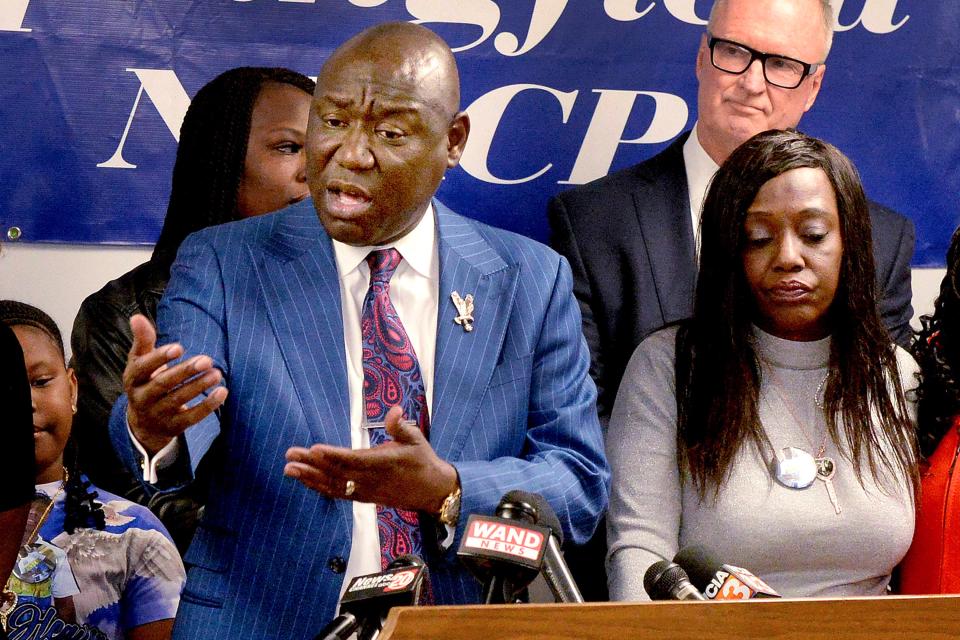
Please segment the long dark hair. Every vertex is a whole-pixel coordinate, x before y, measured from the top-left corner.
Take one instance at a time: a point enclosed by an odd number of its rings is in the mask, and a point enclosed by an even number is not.
[[[105,516],[100,504],[94,500],[98,497],[97,491],[90,491],[92,485],[82,474],[77,461],[76,448],[71,437],[66,444],[64,452],[64,466],[68,477],[65,488],[65,530],[71,534],[78,528],[93,527],[101,530],[105,528]],[[43,311],[29,304],[11,300],[0,300],[0,322],[10,327],[21,326],[29,326],[44,332],[58,348],[61,356],[65,356],[61,332],[53,319]]]
[[[761,450],[770,446],[759,418],[760,367],[752,342],[753,298],[744,274],[742,255],[745,245],[744,225],[746,213],[762,186],[774,177],[804,166],[823,170],[836,195],[843,248],[839,284],[830,312],[832,336],[828,376],[824,395],[827,426],[834,442],[847,444],[857,476],[862,478],[862,457],[865,453],[871,474],[878,479],[878,466],[901,471],[918,483],[914,436],[908,420],[893,344],[881,322],[876,304],[874,265],[868,205],[855,167],[834,146],[792,130],[769,131],[756,135],[733,152],[714,177],[705,200],[701,221],[701,251],[693,317],[678,330],[676,378],[678,421],[678,456],[681,469],[687,469],[702,500],[711,486],[715,494],[729,474],[733,459],[745,441],[753,441]],[[885,453],[884,440],[893,444],[893,460]]]
[[[932,455],[943,436],[949,429],[960,412],[960,384],[957,379],[957,371],[960,366],[960,338],[957,334],[960,329],[960,227],[953,234],[947,256],[947,271],[941,283],[933,314],[920,317],[922,328],[916,337],[911,350],[920,367],[918,394],[918,434],[921,453],[926,457]]]
[[[191,102],[182,124],[173,173],[171,194],[163,226],[152,259],[169,269],[182,242],[191,232],[237,219],[237,196],[244,169],[253,107],[264,84],[270,82],[289,84],[312,95],[316,84],[306,76],[284,68],[240,67],[223,72],[201,88]]]

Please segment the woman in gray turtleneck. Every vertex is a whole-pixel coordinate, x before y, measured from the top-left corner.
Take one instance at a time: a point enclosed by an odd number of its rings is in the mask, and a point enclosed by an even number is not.
[[[734,152],[717,173],[706,196],[701,223],[700,269],[692,319],[650,335],[635,351],[624,377],[609,426],[607,453],[614,473],[608,527],[608,569],[611,598],[619,600],[646,600],[642,577],[649,566],[691,544],[707,545],[721,561],[749,569],[785,597],[884,594],[892,570],[907,551],[913,534],[915,489],[918,476],[912,406],[903,398],[917,368],[911,357],[891,343],[877,313],[870,222],[865,196],[853,165],[834,147],[794,131],[771,131],[757,135]]]

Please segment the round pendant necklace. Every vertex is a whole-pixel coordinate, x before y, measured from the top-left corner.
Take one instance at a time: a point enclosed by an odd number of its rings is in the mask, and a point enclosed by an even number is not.
[[[817,476],[817,467],[815,459],[809,452],[797,447],[787,446],[777,452],[773,470],[775,479],[783,486],[793,489],[806,489],[813,484]]]
[[[773,463],[773,476],[780,484],[791,489],[805,489],[811,486],[817,479],[821,468],[829,464],[831,471],[834,465],[832,459],[824,457],[826,446],[827,430],[824,429],[819,446],[815,446],[810,440],[790,402],[789,403],[771,367],[769,373],[773,389],[815,453],[811,453],[799,447],[788,446],[776,451]],[[826,373],[814,393],[814,402],[820,411],[824,410],[821,396],[827,377]]]

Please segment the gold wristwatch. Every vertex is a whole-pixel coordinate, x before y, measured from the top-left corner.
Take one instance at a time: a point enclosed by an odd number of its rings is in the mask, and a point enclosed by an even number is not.
[[[449,494],[444,500],[437,515],[438,521],[443,525],[453,527],[457,525],[459,519],[461,504],[461,489],[458,481],[458,484],[454,491]]]

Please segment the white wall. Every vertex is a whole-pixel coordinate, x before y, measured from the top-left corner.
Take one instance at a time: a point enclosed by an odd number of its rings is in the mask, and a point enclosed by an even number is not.
[[[100,288],[108,281],[115,278],[148,259],[153,250],[149,247],[89,246],[80,245],[20,244],[5,242],[0,245],[0,299],[16,299],[36,306],[51,315],[62,331],[69,352],[69,337],[76,314],[83,299]]]
[[[934,302],[939,292],[940,284],[946,272],[946,269],[923,268],[925,269],[913,268],[912,273],[912,285],[914,316],[912,323],[915,329],[920,329],[920,324],[918,319],[920,315],[932,313]]]
[[[66,245],[18,244],[5,242],[0,249],[0,299],[16,299],[35,305],[50,314],[59,325],[67,341],[79,305],[86,296],[102,287],[105,283],[148,259],[151,252],[149,247],[122,247]],[[920,313],[931,313],[945,269],[913,269],[913,305],[915,313],[914,324],[918,326],[916,318]]]

